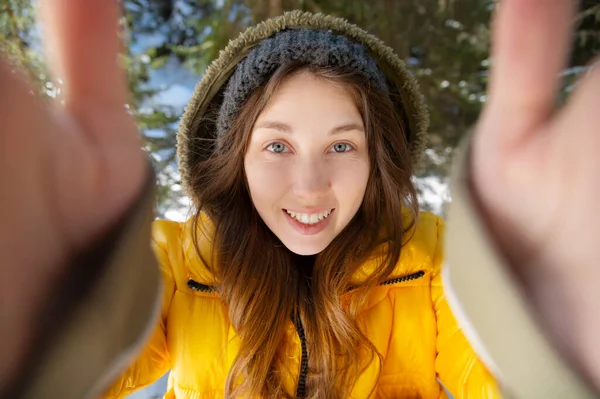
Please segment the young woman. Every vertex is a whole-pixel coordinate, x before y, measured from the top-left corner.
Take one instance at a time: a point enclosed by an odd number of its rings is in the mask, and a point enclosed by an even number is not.
[[[393,52],[367,33],[341,19],[296,12],[260,24],[231,43],[206,73],[183,119],[179,139],[180,171],[198,212],[188,223],[155,222],[154,240],[166,288],[160,325],[143,354],[107,394],[119,398],[171,371],[167,398],[257,397],[365,398],[369,397],[426,398],[445,396],[438,379],[459,397],[497,397],[495,382],[467,343],[448,309],[441,284],[443,222],[431,214],[419,214],[411,173],[424,143],[427,115],[413,79]]]
[[[153,264],[146,250],[147,200],[133,204],[141,212],[124,212],[143,183],[144,170],[130,119],[122,109],[126,86],[118,69],[97,56],[86,65],[78,55],[74,32],[84,33],[85,45],[104,55],[115,54],[117,41],[104,38],[114,7],[96,6],[97,32],[74,17],[84,7],[57,1],[47,17],[62,56],[54,69],[67,75],[64,108],[57,117],[35,104],[39,119],[3,114],[12,130],[31,132],[43,115],[49,134],[62,140],[62,147],[25,140],[33,163],[19,163],[10,155],[26,145],[16,140],[5,157],[21,177],[5,210],[8,225],[21,226],[12,235],[13,249],[5,251],[9,264],[40,264],[21,309],[33,310],[44,296],[39,281],[57,279],[56,263],[68,266],[34,333],[19,335],[28,325],[24,316],[2,319],[19,321],[3,343],[11,366],[1,375],[13,378],[10,392],[28,393],[27,397],[72,397],[102,391],[105,397],[123,397],[171,370],[167,398],[270,397],[438,398],[448,396],[441,383],[457,398],[500,397],[494,375],[508,393],[523,397],[591,397],[591,391],[538,333],[542,324],[555,345],[594,382],[600,380],[593,350],[594,290],[563,266],[591,270],[597,259],[597,223],[579,235],[583,210],[594,204],[595,186],[572,183],[570,206],[556,219],[564,184],[561,160],[570,159],[571,174],[589,183],[597,181],[597,159],[590,151],[569,159],[573,131],[580,132],[577,147],[588,151],[598,139],[580,115],[597,99],[597,72],[559,118],[547,119],[556,86],[550,83],[567,49],[566,38],[557,55],[544,50],[553,38],[547,26],[567,33],[568,3],[508,3],[500,8],[498,49],[489,102],[472,145],[472,155],[459,157],[459,176],[474,166],[472,179],[457,179],[451,243],[444,254],[444,221],[430,214],[419,213],[411,177],[425,138],[427,116],[415,83],[401,61],[379,40],[340,19],[296,12],[265,22],[233,41],[207,71],[185,113],[178,139],[181,175],[198,213],[186,223],[159,221],[153,224],[153,245],[164,285],[158,319],[135,362],[123,355],[115,368],[117,354],[136,348],[138,334],[152,317],[150,304],[157,286]],[[50,178],[34,184],[37,161],[46,159],[47,150],[95,149],[71,152],[80,159],[58,157]],[[484,365],[468,343],[446,301],[449,286],[442,284],[442,263],[451,263],[449,279],[457,290],[453,306],[466,330]],[[15,104],[34,104],[17,81],[1,73]],[[503,270],[507,262],[531,298],[526,306]],[[20,244],[33,240],[41,244],[35,253],[18,250]],[[32,224],[19,199],[35,210],[39,223]],[[516,33],[528,31],[534,38],[519,48]],[[533,181],[545,198],[530,203]],[[574,321],[566,332],[559,323],[566,311]],[[542,322],[534,325],[527,306],[533,306]],[[522,50],[518,64],[506,43]],[[24,356],[19,350],[30,341],[38,344]],[[84,346],[86,366],[73,355]],[[82,78],[89,68],[98,79]],[[498,76],[511,76],[511,81],[499,83]],[[63,311],[76,302],[76,313]],[[83,155],[102,154],[101,161]],[[561,304],[557,312],[550,294]],[[576,265],[569,259],[577,249]],[[540,276],[554,276],[540,284]]]

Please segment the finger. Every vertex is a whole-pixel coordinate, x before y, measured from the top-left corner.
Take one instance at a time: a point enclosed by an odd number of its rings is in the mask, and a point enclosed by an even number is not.
[[[563,135],[565,140],[572,143],[574,149],[580,156],[577,162],[589,162],[589,167],[597,163],[597,157],[596,153],[600,146],[600,56],[591,64],[589,72],[577,83],[576,89],[570,98],[567,104],[557,117],[553,131]],[[588,157],[582,156],[587,151],[594,154]],[[593,166],[594,170],[598,170],[596,166]]]
[[[0,388],[5,387],[18,372],[34,331],[31,327],[31,314],[34,306],[38,305],[47,282],[54,280],[59,273],[65,254],[65,246],[62,241],[63,235],[57,227],[51,206],[57,198],[51,196],[54,181],[52,163],[44,162],[53,157],[45,144],[55,142],[53,121],[41,101],[33,93],[33,88],[22,73],[0,57],[0,86],[2,93],[0,97],[0,188],[0,252],[2,259],[0,270],[0,347],[5,367],[0,367]],[[36,243],[35,250],[30,249],[32,241]],[[27,296],[23,296],[23,287],[27,287]]]
[[[570,48],[572,20],[576,10],[576,0],[505,0],[500,2],[493,24],[493,33],[492,65],[488,93],[488,102],[485,112],[486,119],[493,120],[493,124],[501,123],[504,127],[496,130],[500,133],[494,137],[495,145],[508,146],[516,145],[538,126],[546,120],[552,112],[560,83],[558,76],[565,65]]]
[[[45,106],[33,93],[32,87],[22,73],[0,58],[0,86],[3,94],[0,98],[0,186],[0,220],[0,251],[7,265],[35,265],[41,269],[51,261],[58,259],[60,250],[57,243],[64,237],[57,229],[51,214],[48,210],[55,199],[51,197],[52,189],[44,182],[53,183],[54,165],[46,161],[52,158],[51,150],[46,144],[56,142],[54,123]],[[37,242],[35,251],[27,250],[28,243]]]
[[[118,65],[118,57],[121,47],[118,31],[119,6],[117,0],[41,0],[40,17],[44,23],[46,49],[53,74],[64,81],[62,92],[66,105],[76,104],[80,108],[91,106],[99,106],[105,110],[109,108],[122,108],[127,101],[127,89],[125,73]]]

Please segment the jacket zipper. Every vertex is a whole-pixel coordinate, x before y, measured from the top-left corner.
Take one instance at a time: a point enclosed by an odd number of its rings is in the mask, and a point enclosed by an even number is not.
[[[305,331],[299,315],[294,318],[294,322],[301,346],[301,353],[300,370],[296,393],[296,397],[300,399],[306,397],[306,382],[308,371],[308,356],[306,342]],[[391,285],[414,280],[421,278],[425,275],[425,271],[420,271],[404,276],[387,280],[379,284],[380,286]],[[190,279],[187,284],[190,289],[202,292],[217,292],[216,287],[205,285]],[[351,287],[349,291],[353,289],[356,287]]]
[[[403,282],[415,280],[421,278],[425,275],[425,271],[419,271],[414,273],[400,277],[387,280],[379,284],[380,285],[382,286],[395,284]]]
[[[419,271],[414,273],[400,277],[387,280],[386,280],[379,284],[380,286],[391,285],[414,280],[421,278],[425,275],[425,271]],[[346,292],[349,292],[359,287],[355,286],[350,286],[352,287],[348,288]]]
[[[295,319],[295,325],[299,338],[301,346],[301,353],[300,372],[297,385],[296,398],[306,398],[306,383],[308,368],[308,357],[305,333],[299,314]],[[390,285],[415,280],[421,278],[425,275],[425,271],[420,271],[404,276],[387,280],[379,284],[381,286]]]
[[[301,353],[300,370],[297,387],[296,394],[296,398],[306,398],[306,381],[308,369],[308,357],[304,327],[303,327],[299,313],[295,318],[295,325],[297,333],[298,334],[301,346]]]
[[[187,283],[187,286],[191,289],[195,291],[208,293],[217,291],[216,287],[203,284],[197,282],[191,279],[189,279]]]
[[[402,277],[390,279],[378,284],[382,286],[387,285],[391,285],[399,283],[418,279],[424,276],[425,273],[423,271],[419,271]],[[217,288],[213,286],[202,284],[190,279],[187,283],[188,287],[194,291],[203,292],[216,292]],[[354,285],[347,290],[350,291],[356,288]]]

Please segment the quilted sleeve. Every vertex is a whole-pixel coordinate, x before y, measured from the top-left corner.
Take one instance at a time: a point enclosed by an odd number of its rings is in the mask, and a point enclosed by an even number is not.
[[[175,289],[175,284],[171,265],[169,259],[168,253],[167,238],[170,232],[177,224],[172,222],[164,221],[154,221],[153,228],[152,246],[160,268],[163,285],[163,295],[161,309],[161,314],[148,342],[140,355],[118,379],[104,395],[106,399],[124,398],[132,393],[153,383],[169,371],[171,363],[166,341],[166,322],[171,302]]]
[[[469,399],[498,398],[502,397],[494,378],[481,361],[463,334],[447,302],[442,283],[441,270],[444,259],[444,221],[438,217],[437,224],[437,230],[438,238],[433,263],[433,272],[431,284],[432,299],[437,321],[437,352],[435,366],[438,377],[455,399]]]

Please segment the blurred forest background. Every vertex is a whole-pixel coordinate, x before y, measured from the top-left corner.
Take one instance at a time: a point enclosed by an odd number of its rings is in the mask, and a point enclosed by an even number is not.
[[[397,52],[418,79],[431,113],[430,142],[423,162],[416,177],[422,200],[422,207],[443,214],[443,204],[449,200],[447,177],[453,150],[461,138],[474,123],[486,99],[485,94],[489,66],[490,16],[497,2],[491,0],[247,0],[121,0],[124,10],[121,26],[126,45],[123,61],[128,70],[132,97],[128,108],[136,118],[144,138],[145,148],[151,155],[158,173],[159,193],[157,212],[159,217],[181,220],[188,215],[189,203],[181,191],[175,156],[175,137],[180,116],[204,70],[231,38],[250,25],[288,10],[299,9],[342,16],[381,38]],[[27,70],[39,93],[51,100],[60,93],[61,81],[50,77],[45,68],[40,42],[43,33],[34,21],[36,0],[0,0],[0,50],[9,56],[16,65]],[[577,78],[586,72],[593,55],[600,51],[600,0],[582,0],[575,22],[574,48],[567,67],[562,74],[564,81],[561,102],[573,89]],[[164,377],[158,384],[133,396],[137,398],[160,397],[165,385]]]
[[[431,113],[430,142],[424,161],[416,176],[423,208],[441,213],[444,202],[448,201],[447,176],[453,149],[477,117],[486,99],[485,94],[489,66],[490,16],[497,2],[490,0],[246,0],[121,0],[125,12],[121,22],[122,30],[127,45],[123,60],[128,69],[132,96],[129,109],[136,117],[145,140],[145,146],[155,163],[159,185],[158,216],[173,219],[186,218],[189,203],[181,191],[175,156],[175,137],[181,112],[206,67],[231,38],[252,24],[288,10],[299,9],[342,16],[380,37],[395,50],[418,78]],[[40,92],[50,98],[60,93],[60,79],[52,79],[45,70],[39,39],[43,34],[34,22],[35,0],[0,0],[0,49],[11,57],[17,65],[26,67]],[[573,38],[574,48],[568,67],[563,74],[564,82],[563,99],[573,88],[575,79],[585,72],[592,56],[600,50],[600,0],[582,0],[576,22],[576,33]]]

